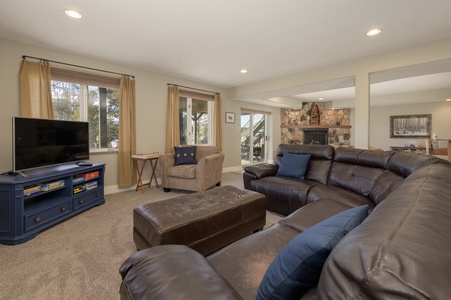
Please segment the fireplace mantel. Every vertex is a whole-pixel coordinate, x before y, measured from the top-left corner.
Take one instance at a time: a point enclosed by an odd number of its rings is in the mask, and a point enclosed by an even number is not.
[[[305,128],[311,129],[315,129],[334,128],[346,128],[348,129],[352,127],[349,125],[329,125],[331,126],[325,125],[280,125],[280,128],[292,128],[301,129]]]

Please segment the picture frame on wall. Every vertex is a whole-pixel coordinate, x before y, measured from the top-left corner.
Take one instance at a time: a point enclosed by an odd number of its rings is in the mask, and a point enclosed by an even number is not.
[[[420,114],[418,115],[404,115],[390,116],[390,138],[430,138],[431,134],[432,122],[432,114]]]
[[[228,123],[235,123],[235,113],[230,112],[226,112],[225,115],[225,122]]]

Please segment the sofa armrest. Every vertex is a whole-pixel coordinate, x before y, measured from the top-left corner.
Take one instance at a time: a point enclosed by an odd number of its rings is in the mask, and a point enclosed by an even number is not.
[[[278,168],[279,167],[274,164],[261,164],[253,166],[248,166],[244,168],[244,171],[250,173],[256,177],[258,179],[269,176],[274,176],[277,174]]]
[[[203,255],[183,245],[165,245],[163,246],[157,246],[136,252],[125,261],[120,268],[119,272],[122,277],[122,283],[120,289],[121,299],[227,299],[243,299],[233,288],[214,268]]]

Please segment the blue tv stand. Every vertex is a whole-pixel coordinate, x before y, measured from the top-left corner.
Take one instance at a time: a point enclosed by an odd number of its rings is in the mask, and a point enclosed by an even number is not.
[[[97,205],[105,204],[104,193],[104,180],[105,164],[98,163],[91,166],[80,166],[76,164],[67,164],[25,171],[26,177],[19,175],[0,175],[0,243],[8,245],[16,245],[26,242],[35,237],[41,231]]]

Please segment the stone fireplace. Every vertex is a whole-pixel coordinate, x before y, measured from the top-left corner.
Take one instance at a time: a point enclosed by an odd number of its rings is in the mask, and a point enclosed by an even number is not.
[[[281,109],[281,144],[319,144],[332,145],[336,147],[341,146],[350,146],[350,109],[325,109],[323,103],[304,103],[301,109]],[[320,118],[319,123],[312,124],[311,119],[311,111],[313,105],[317,105],[320,111]]]

